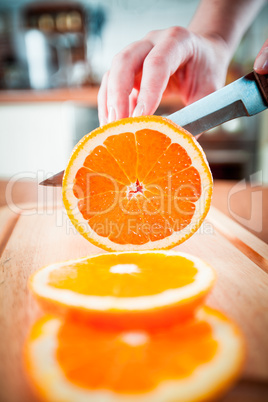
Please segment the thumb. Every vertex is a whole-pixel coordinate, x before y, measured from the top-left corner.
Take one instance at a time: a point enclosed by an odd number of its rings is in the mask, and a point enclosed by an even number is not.
[[[268,74],[268,39],[267,39],[262,47],[255,60],[254,65],[254,70],[259,74]]]

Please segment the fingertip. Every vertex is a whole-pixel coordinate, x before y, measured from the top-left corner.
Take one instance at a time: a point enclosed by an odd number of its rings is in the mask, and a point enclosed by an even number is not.
[[[105,117],[103,116],[99,116],[99,126],[101,127],[105,125],[106,123],[107,125],[107,121]]]
[[[268,72],[268,40],[267,40],[256,58],[254,64],[253,68],[255,72],[256,72],[259,74],[267,74]]]
[[[268,74],[268,51],[267,53],[267,58],[264,57],[263,58],[261,54],[256,60],[253,68],[256,73],[261,74]]]
[[[134,88],[133,89],[129,97],[129,116],[133,116],[134,109],[136,108],[138,95],[138,90]]]
[[[103,77],[102,80],[98,93],[97,102],[98,100],[98,114],[100,126],[101,126],[107,123],[107,117],[108,113],[107,108],[107,85],[109,74],[109,72],[106,72]]]
[[[113,106],[110,106],[108,110],[108,123],[110,123],[114,121],[116,121],[117,118],[116,113],[116,112]]]
[[[98,112],[99,126],[102,126],[106,124],[107,123],[107,119],[105,115],[103,113],[101,109],[99,107]]]
[[[115,87],[115,83],[113,83],[107,87],[107,93],[108,116],[108,120],[109,123],[116,120],[128,117],[129,115],[129,91],[126,90],[118,85],[118,87]]]
[[[135,117],[142,116],[144,113],[145,108],[143,102],[138,102],[133,112],[132,117]]]

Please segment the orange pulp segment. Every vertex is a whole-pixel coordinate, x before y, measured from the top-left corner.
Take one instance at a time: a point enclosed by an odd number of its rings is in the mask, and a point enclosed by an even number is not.
[[[45,317],[34,325],[26,345],[26,360],[29,377],[42,396],[48,401],[61,400],[68,402],[78,402],[88,400],[99,400],[107,402],[121,402],[138,400],[142,402],[170,402],[175,400],[179,402],[188,402],[209,400],[226,390],[239,375],[244,357],[244,346],[242,338],[236,327],[220,313],[204,306],[192,319],[181,324],[157,331],[103,331],[87,325],[74,323],[73,321],[62,321],[51,316]]]
[[[212,190],[212,177],[202,149],[190,134],[167,119],[154,116],[124,119],[95,130],[83,138],[76,147],[70,159],[63,181],[63,200],[69,216],[76,228],[90,241],[108,250],[135,250],[163,248],[169,248],[182,242],[196,231],[203,221],[209,209]]]
[[[30,287],[46,311],[76,317],[101,326],[121,328],[152,328],[171,324],[175,321],[184,319],[189,316],[199,307],[214,284],[215,274],[211,267],[199,259],[188,254],[169,251],[144,251],[142,252],[123,252],[98,255],[51,265],[37,271],[30,279]]]

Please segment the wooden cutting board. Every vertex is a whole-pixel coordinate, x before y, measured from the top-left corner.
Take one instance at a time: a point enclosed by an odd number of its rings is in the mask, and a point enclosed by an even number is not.
[[[24,373],[22,359],[23,342],[31,324],[41,312],[27,289],[27,278],[36,270],[46,264],[105,252],[88,242],[76,232],[66,216],[65,212],[60,205],[52,208],[38,210],[30,206],[23,208],[24,212],[16,214],[6,207],[0,208],[0,376],[0,402],[32,402],[36,401],[29,388]],[[266,400],[264,394],[268,389],[257,387],[252,399],[248,399],[250,394],[244,390],[249,381],[268,381],[268,246],[216,209],[211,208],[207,219],[198,232],[183,244],[174,249],[187,252],[202,258],[216,269],[218,276],[217,284],[207,301],[208,304],[223,311],[241,327],[247,342],[248,354],[244,372],[243,390],[237,394],[235,390],[222,400],[227,401],[257,402]]]

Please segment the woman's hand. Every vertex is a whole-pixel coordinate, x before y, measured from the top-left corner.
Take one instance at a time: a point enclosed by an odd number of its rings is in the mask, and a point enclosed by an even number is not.
[[[255,60],[254,65],[254,70],[259,74],[268,74],[268,39],[267,39],[262,47]]]
[[[172,91],[180,94],[183,102],[187,104],[191,103],[224,85],[228,64],[236,48],[244,33],[264,4],[266,0],[201,0],[188,29],[180,27],[174,27],[164,30],[152,31],[141,40],[130,45],[115,56],[110,71],[104,75],[98,97],[99,120],[101,125],[124,117],[153,114],[160,103],[164,91]],[[266,71],[267,65],[267,41],[256,60],[254,68],[257,72]]]
[[[159,105],[164,91],[179,93],[184,104],[189,104],[214,91],[224,85],[230,56],[228,47],[223,39],[219,36],[214,35],[208,36],[196,34],[182,27],[174,27],[164,30],[159,30],[148,33],[143,39],[128,46],[115,56],[110,70],[104,75],[98,95],[98,104],[100,125],[122,118],[130,116],[146,115],[153,114]]]

